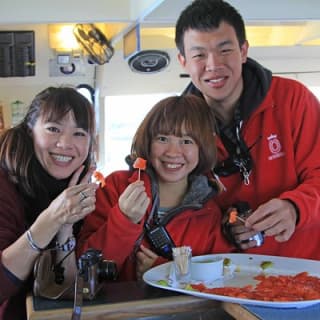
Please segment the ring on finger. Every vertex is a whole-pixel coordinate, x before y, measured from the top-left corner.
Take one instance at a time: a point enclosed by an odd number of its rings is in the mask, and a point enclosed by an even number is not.
[[[83,201],[86,197],[87,199],[87,195],[82,191],[80,191],[80,201]]]
[[[86,208],[86,204],[84,202],[80,202],[81,207],[81,211],[82,210]]]

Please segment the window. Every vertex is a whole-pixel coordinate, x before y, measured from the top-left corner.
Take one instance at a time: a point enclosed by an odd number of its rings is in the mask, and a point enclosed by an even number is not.
[[[85,84],[81,84],[77,86],[77,91],[87,98],[90,102],[90,103],[94,104],[94,89],[89,85]]]
[[[112,96],[105,96],[105,135],[104,139],[105,159],[100,162],[102,162],[100,170],[106,175],[116,170],[127,169],[129,168],[125,161],[125,157],[130,154],[130,151],[132,139],[139,125],[149,110],[160,100],[168,96],[175,95],[178,93],[163,93],[159,94],[132,95]]]
[[[309,88],[318,99],[320,100],[320,87],[312,86],[309,87]]]

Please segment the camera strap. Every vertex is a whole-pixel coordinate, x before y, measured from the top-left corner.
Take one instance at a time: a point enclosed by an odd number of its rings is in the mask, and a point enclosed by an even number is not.
[[[250,182],[249,179],[251,173],[252,165],[252,161],[250,155],[250,150],[247,146],[241,135],[241,128],[243,123],[240,112],[239,106],[236,106],[234,113],[234,126],[226,126],[222,128],[220,124],[219,129],[219,134],[222,141],[225,147],[229,154],[229,159],[231,159],[236,170],[237,167],[241,175],[243,181],[245,185],[249,185]],[[233,169],[231,173],[235,173]]]
[[[154,197],[153,202],[153,204],[150,213],[146,222],[145,221],[145,226],[149,226],[150,224],[154,222],[156,214],[158,209],[159,203],[159,193],[157,192]]]
[[[76,274],[75,288],[74,305],[71,320],[80,320],[81,318],[81,310],[83,302],[83,288],[84,280],[82,276],[80,275],[80,271]]]
[[[153,221],[156,214],[156,212],[158,208],[159,197],[159,193],[157,191],[154,197],[152,207],[150,211],[150,213],[146,221],[145,221],[143,230],[136,241],[134,245],[134,247],[133,254],[135,255],[139,249],[139,247],[145,235],[146,229],[148,229]]]

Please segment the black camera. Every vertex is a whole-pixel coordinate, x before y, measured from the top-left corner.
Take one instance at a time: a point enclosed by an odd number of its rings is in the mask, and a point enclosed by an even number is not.
[[[82,254],[78,261],[79,276],[83,278],[83,297],[89,299],[93,299],[101,288],[103,284],[103,281],[110,280],[116,280],[118,276],[118,272],[116,263],[111,260],[104,260],[101,251],[94,249],[89,249],[84,253]]]
[[[246,202],[241,202],[241,201],[232,205],[227,211],[227,213],[231,210],[236,210],[239,217],[243,220],[244,220],[251,215],[252,211],[248,203]],[[226,213],[224,220],[223,218],[222,230],[227,239],[241,249],[241,246],[235,241],[232,229],[232,225],[229,221],[228,214],[227,215]],[[254,235],[248,239],[241,241],[241,243],[246,243],[250,241],[255,240],[256,241],[256,245],[257,247],[261,246],[264,242],[264,232],[262,231],[263,232],[258,232]]]
[[[247,202],[239,202],[233,205],[238,212],[240,217],[244,219],[245,219],[251,215],[252,211]],[[256,241],[256,245],[257,247],[261,246],[264,242],[264,232],[258,232],[247,240],[243,240],[244,243],[254,240]]]

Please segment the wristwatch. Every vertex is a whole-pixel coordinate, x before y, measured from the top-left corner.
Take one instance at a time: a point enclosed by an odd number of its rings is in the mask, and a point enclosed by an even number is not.
[[[66,252],[71,251],[75,248],[76,244],[76,240],[75,237],[71,236],[73,237],[69,237],[64,244],[62,244],[56,243],[56,249],[59,250]]]

